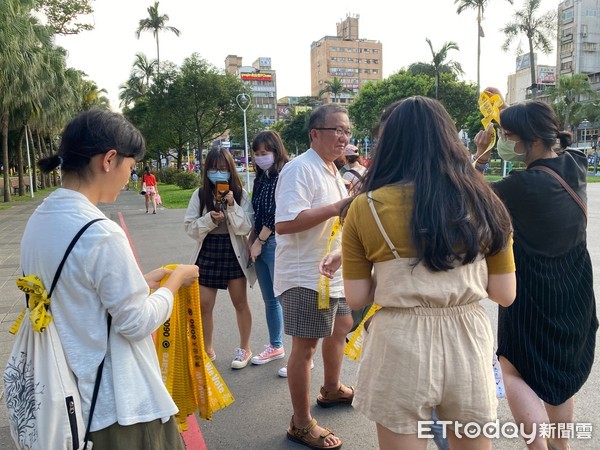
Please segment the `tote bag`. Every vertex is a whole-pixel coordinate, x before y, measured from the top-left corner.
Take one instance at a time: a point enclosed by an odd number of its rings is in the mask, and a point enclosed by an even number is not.
[[[86,442],[87,434],[81,408],[81,400],[75,377],[68,365],[54,320],[44,321],[33,321],[39,329],[35,330],[30,318],[32,303],[29,299],[27,308],[15,323],[11,332],[18,327],[16,338],[3,375],[6,402],[10,424],[11,436],[20,450],[70,450],[91,449],[94,443]],[[95,219],[84,226],[71,242],[57,270],[49,294],[46,294],[42,281],[34,276],[25,277],[19,281],[28,281],[27,286],[20,286],[31,298],[35,295],[39,298],[48,299],[47,304],[38,304],[40,309],[47,307],[67,257],[79,238],[91,224],[101,219]],[[88,430],[92,419],[104,361],[103,359],[98,370],[89,416]],[[108,315],[107,326],[110,331],[111,315]]]

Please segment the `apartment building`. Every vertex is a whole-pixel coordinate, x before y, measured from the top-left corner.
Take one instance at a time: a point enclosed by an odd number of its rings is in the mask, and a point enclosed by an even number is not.
[[[558,4],[557,63],[557,76],[570,75],[577,73],[595,74],[600,72],[600,6],[598,0],[565,0]]]
[[[325,93],[321,98],[324,103],[336,102],[343,104],[350,104],[363,85],[369,81],[378,81],[382,79],[383,58],[381,41],[363,39],[359,38],[359,15],[349,15],[337,24],[337,36],[326,36],[311,44],[311,96],[318,97],[320,92],[327,87],[327,81],[331,82],[334,78],[338,78],[347,92],[336,95]]]
[[[242,57],[235,55],[228,55],[225,60],[225,66],[226,72],[237,76],[245,83],[251,87],[252,106],[259,113],[260,121],[269,126],[274,124],[277,119],[277,100],[276,71],[271,68],[271,57],[260,57],[254,61],[251,66],[244,66],[242,62]]]

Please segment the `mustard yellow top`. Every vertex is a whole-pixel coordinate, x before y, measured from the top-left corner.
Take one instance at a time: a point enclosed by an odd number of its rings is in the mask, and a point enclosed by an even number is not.
[[[395,259],[383,237],[374,219],[367,201],[366,194],[361,194],[352,203],[344,223],[342,237],[343,259],[343,279],[363,279],[370,278],[373,263],[382,262]],[[413,185],[389,185],[373,191],[372,196],[378,214],[384,229],[401,257],[406,258],[416,258],[416,250],[411,240],[410,224],[413,207]],[[498,274],[513,273],[515,269],[512,242],[512,237],[506,248],[495,255],[485,257],[489,274]]]

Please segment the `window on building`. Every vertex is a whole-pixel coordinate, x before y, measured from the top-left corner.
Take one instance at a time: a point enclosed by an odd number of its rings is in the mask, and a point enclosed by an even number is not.
[[[331,61],[336,61],[339,59],[336,57],[331,57]]]
[[[374,59],[372,60],[374,64],[379,64],[379,60],[378,59]]]
[[[567,27],[569,28],[564,28],[562,32],[562,36],[565,37],[572,37],[573,29],[572,27]]]
[[[354,58],[350,57],[348,57],[347,60],[349,62],[354,62]]]
[[[363,51],[365,53],[371,53],[371,49],[367,48],[364,48]]]
[[[372,72],[374,74],[378,74],[379,72],[379,70],[377,69],[373,69]]]
[[[591,17],[597,17],[597,10],[593,9],[589,10],[586,10],[586,16]]]
[[[364,73],[366,74],[370,74],[371,73],[370,69],[364,69]]]
[[[371,59],[365,59],[365,63],[367,64],[371,64]]]
[[[588,51],[592,52],[596,51],[596,43],[586,42],[584,42],[583,45],[583,51]]]
[[[561,71],[571,70],[572,66],[572,61],[568,61],[561,63]]]
[[[340,62],[344,62],[345,61],[345,57],[340,57],[339,60]]]
[[[571,9],[572,10],[567,10],[563,12],[562,18],[563,22],[568,22],[573,20],[573,10]]]

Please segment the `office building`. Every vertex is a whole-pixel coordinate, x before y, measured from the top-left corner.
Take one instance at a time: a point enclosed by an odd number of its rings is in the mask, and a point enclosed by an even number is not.
[[[271,69],[271,58],[267,57],[260,57],[253,62],[252,66],[243,66],[241,57],[234,55],[228,55],[225,60],[225,66],[226,72],[237,76],[245,83],[251,87],[252,107],[259,113],[259,117],[262,123],[269,126],[275,123],[277,119],[277,102],[276,71]]]
[[[597,0],[566,0],[558,4],[557,63],[557,76],[570,75],[577,73],[595,74],[600,72],[600,22],[599,11],[600,7]]]
[[[326,36],[311,44],[311,96],[318,97],[320,92],[336,77],[347,91],[336,95],[326,92],[321,98],[324,103],[336,102],[343,104],[350,104],[363,85],[369,81],[378,81],[382,79],[383,56],[381,42],[375,40],[361,39],[359,35],[359,15],[349,15],[337,24],[337,36]]]
[[[506,98],[508,104],[511,104],[524,101],[531,98],[531,76],[530,53],[516,57],[516,62],[515,73],[508,76],[508,88]],[[536,99],[540,100],[547,101],[547,89],[555,86],[556,70],[556,66],[537,64],[537,54],[534,57],[535,64],[537,95]]]

